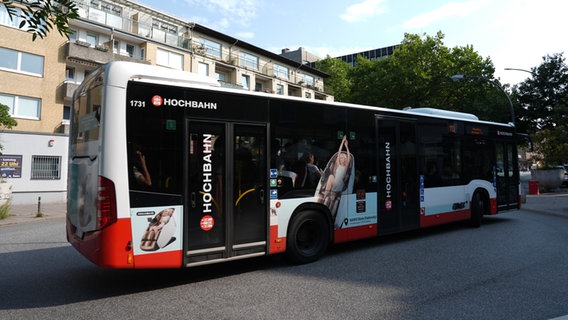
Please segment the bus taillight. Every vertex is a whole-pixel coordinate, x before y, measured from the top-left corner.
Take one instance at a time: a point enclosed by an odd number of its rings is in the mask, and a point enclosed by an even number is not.
[[[98,222],[97,229],[102,229],[109,225],[117,221],[116,196],[114,184],[112,181],[104,177],[99,176],[98,187]]]

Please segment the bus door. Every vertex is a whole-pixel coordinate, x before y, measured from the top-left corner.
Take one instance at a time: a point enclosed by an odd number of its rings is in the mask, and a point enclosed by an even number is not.
[[[267,252],[267,215],[268,205],[266,189],[267,174],[266,163],[266,126],[234,123],[207,122],[187,120],[187,152],[186,219],[187,223],[185,228],[186,266],[204,264],[216,261],[238,257],[262,255]]]
[[[378,185],[378,226],[379,234],[391,233],[418,228],[420,219],[419,204],[419,183],[417,165],[417,150],[416,125],[414,120],[377,116],[376,123],[377,128],[379,180]]]
[[[496,141],[496,169],[497,191],[498,210],[518,209],[519,183],[519,176],[516,163],[518,162],[515,146],[512,142],[506,142]]]

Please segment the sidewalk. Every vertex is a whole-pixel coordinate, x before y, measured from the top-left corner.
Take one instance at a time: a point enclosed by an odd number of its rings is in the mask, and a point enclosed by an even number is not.
[[[0,226],[14,224],[32,222],[44,221],[48,219],[64,219],[66,214],[66,202],[59,202],[57,203],[41,203],[40,210],[43,216],[38,216],[38,204],[15,205],[11,205],[10,210],[10,217],[0,220]]]
[[[37,204],[21,205],[12,205],[10,210],[11,216],[6,219],[0,220],[0,226],[12,224],[43,221],[49,219],[64,219],[66,214],[66,203],[60,202],[58,203],[41,203],[40,212],[44,215],[40,217],[37,216],[38,210]],[[568,217],[568,188],[562,188],[553,193],[545,193],[538,195],[526,195],[526,203],[522,203],[522,209],[529,211],[548,214]]]
[[[568,188],[559,188],[556,192],[550,193],[543,193],[539,195],[527,195],[526,203],[523,203],[521,208],[524,210],[548,214],[561,216],[568,217]]]

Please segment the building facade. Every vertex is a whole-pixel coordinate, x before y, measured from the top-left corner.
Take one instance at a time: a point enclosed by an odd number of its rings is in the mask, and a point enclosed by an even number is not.
[[[19,124],[10,130],[4,129],[0,134],[0,143],[3,147],[1,159],[0,168],[4,180],[12,184],[12,204],[36,202],[39,196],[45,201],[64,201],[66,197],[67,148],[71,99],[74,91],[90,71],[107,62],[119,60],[158,65],[200,74],[215,78],[223,85],[249,91],[256,91],[300,97],[310,99],[333,100],[333,96],[324,93],[324,79],[328,75],[310,67],[195,23],[188,22],[136,2],[125,0],[77,0],[80,18],[70,22],[71,33],[68,39],[53,31],[46,38],[33,41],[30,34],[18,28],[20,23],[17,17],[11,20],[4,6],[0,7],[0,103],[10,106],[10,114]]]
[[[337,57],[336,58],[346,62],[351,66],[355,66],[357,57],[361,56],[366,59],[373,61],[388,57],[393,54],[395,50],[400,46],[398,45],[391,46],[380,48],[349,54]]]
[[[393,54],[394,52],[400,45],[395,45],[393,46],[385,47],[353,53],[341,56],[335,58],[343,61],[347,63],[351,66],[355,66],[357,57],[360,56],[371,61],[385,58]],[[296,50],[291,50],[287,48],[282,50],[280,55],[301,64],[305,64],[312,68],[316,68],[316,64],[321,58],[301,47]]]

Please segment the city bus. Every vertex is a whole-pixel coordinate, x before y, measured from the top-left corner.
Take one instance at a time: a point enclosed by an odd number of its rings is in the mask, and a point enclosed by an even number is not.
[[[74,93],[71,122],[66,232],[68,241],[84,256],[98,266],[112,268],[183,268],[274,254],[284,254],[294,263],[308,263],[320,259],[330,245],[461,221],[478,227],[484,216],[520,208],[520,189],[517,153],[517,135],[514,125],[480,121],[475,115],[430,108],[410,108],[399,110],[294,97],[222,87],[212,78],[156,66],[113,61],[91,73]]]

